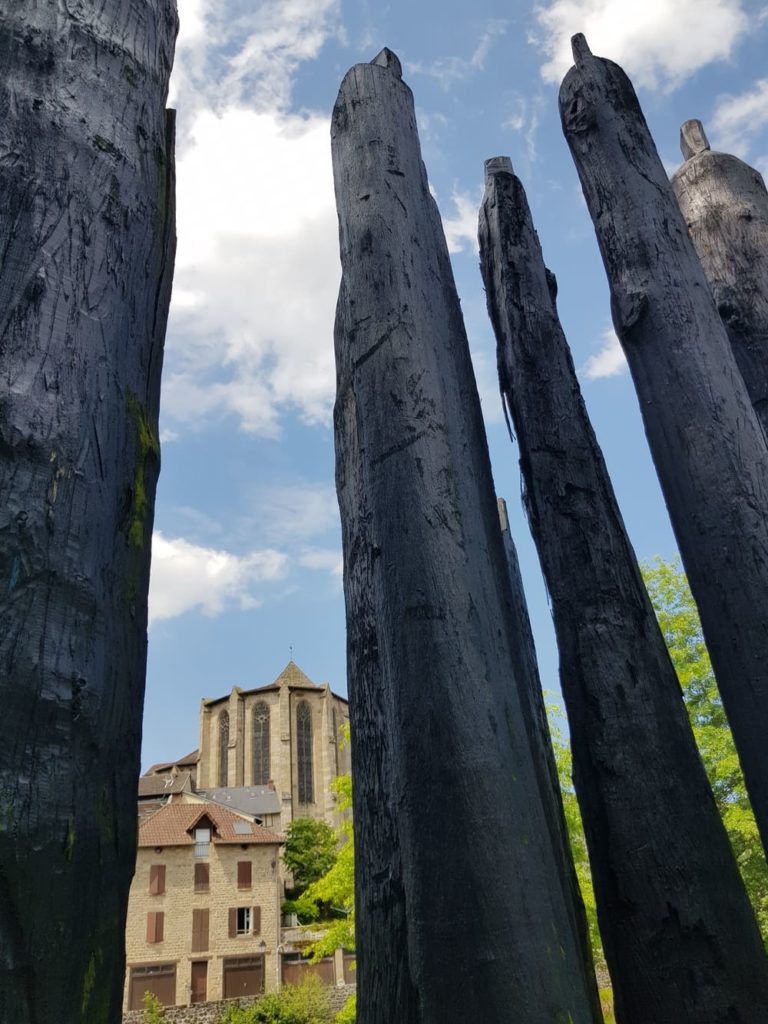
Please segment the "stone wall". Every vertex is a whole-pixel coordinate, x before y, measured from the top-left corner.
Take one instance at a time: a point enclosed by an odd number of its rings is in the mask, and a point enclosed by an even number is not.
[[[192,1006],[177,1006],[164,1008],[163,1018],[164,1024],[216,1024],[226,1008],[230,1005],[249,1005],[252,1000],[230,1000],[226,1001],[211,1002]],[[332,1010],[334,1014],[340,1010],[348,998],[355,990],[355,986],[347,985],[328,988]],[[144,1011],[129,1011],[124,1013],[122,1020],[123,1024],[144,1024]]]

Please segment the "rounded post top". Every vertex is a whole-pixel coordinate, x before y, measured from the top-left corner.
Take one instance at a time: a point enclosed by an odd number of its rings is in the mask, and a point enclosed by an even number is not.
[[[501,173],[514,174],[512,162],[509,156],[497,156],[484,161],[485,182],[487,185],[494,174]]]
[[[680,145],[683,158],[687,160],[700,153],[710,149],[710,145],[701,121],[697,119],[690,119],[683,123],[680,130]]]
[[[402,78],[402,66],[400,61],[396,54],[387,47],[384,47],[370,63],[374,65],[386,68],[394,72],[398,78]]]
[[[592,57],[592,52],[583,33],[577,33],[571,37],[571,46],[574,63],[578,66],[585,58]]]

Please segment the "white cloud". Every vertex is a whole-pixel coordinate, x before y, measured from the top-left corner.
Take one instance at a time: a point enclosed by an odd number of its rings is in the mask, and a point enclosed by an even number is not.
[[[333,317],[340,270],[330,155],[328,115],[290,113],[293,82],[298,65],[317,56],[328,37],[339,32],[339,0],[180,0],[181,29],[172,84],[172,100],[180,106],[177,163],[177,230],[179,239],[163,389],[164,426],[172,432],[202,426],[207,418],[233,416],[242,429],[266,436],[278,436],[282,411],[292,406],[306,422],[328,422],[335,384],[332,339]]]
[[[422,74],[436,80],[443,88],[448,89],[457,82],[484,70],[486,60],[496,40],[506,34],[509,22],[504,19],[492,19],[485,24],[478,41],[469,57],[452,55],[438,58],[427,64],[406,61],[406,70],[408,75]]]
[[[627,368],[626,359],[617,336],[612,328],[607,328],[603,334],[601,347],[598,352],[587,360],[581,370],[588,379],[593,380],[606,378],[622,374]]]
[[[164,383],[163,412],[176,424],[192,425],[211,415],[235,414],[244,430],[274,437],[279,432],[280,408],[293,405],[307,422],[327,422],[334,394],[333,317],[340,273],[328,126],[326,117],[268,114],[232,107],[219,116],[202,110],[191,129],[189,144],[178,160],[178,256],[168,344],[168,364]]]
[[[649,88],[674,89],[693,73],[711,62],[730,58],[738,41],[749,29],[750,23],[740,0],[651,0],[629,3],[625,0],[549,0],[537,8],[538,31],[532,39],[547,56],[540,73],[547,82],[559,82],[572,63],[570,37],[579,31],[585,34],[593,53],[609,58],[622,66],[637,85]]]
[[[454,254],[464,251],[467,247],[474,252],[478,252],[478,213],[480,201],[469,194],[458,189],[454,188],[451,198],[454,210],[452,216],[442,216],[443,226],[449,253]]]
[[[301,566],[311,570],[327,572],[334,577],[341,578],[343,574],[343,558],[340,550],[312,548],[304,551],[299,557],[298,561]]]
[[[725,150],[743,157],[747,155],[751,143],[768,125],[768,77],[754,81],[749,90],[735,96],[727,95],[719,97],[710,126],[711,141],[714,148]]]
[[[227,551],[199,546],[181,538],[167,538],[156,531],[153,537],[149,603],[150,622],[177,617],[195,608],[208,616],[218,616],[231,604],[244,609],[257,607],[260,602],[252,589],[257,585],[277,580],[283,577],[287,563],[287,555],[272,549],[252,551],[244,555],[238,555]]]

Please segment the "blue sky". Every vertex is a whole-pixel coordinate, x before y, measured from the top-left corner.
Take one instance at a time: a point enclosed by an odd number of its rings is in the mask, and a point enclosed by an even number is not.
[[[690,116],[703,119],[713,147],[734,152],[768,173],[768,7],[746,0],[554,0],[508,4],[479,0],[472,5],[331,0],[178,0],[181,25],[170,103],[178,109],[178,257],[166,351],[161,416],[162,466],[155,521],[143,765],[180,756],[196,746],[199,699],[269,683],[292,655],[311,678],[346,693],[340,533],[333,480],[333,316],[340,271],[330,162],[329,117],[341,79],[352,63],[370,60],[384,44],[397,51],[415,98],[424,158],[445,226],[483,404],[497,493],[507,498],[523,570],[544,684],[557,691],[557,656],[546,595],[520,504],[517,456],[503,423],[495,376],[495,349],[479,273],[475,239],[485,157],[508,153],[525,185],[547,262],[559,281],[559,307],[589,408],[637,554],[642,559],[672,555],[676,548],[646,445],[631,383],[611,329],[607,287],[593,232],[559,123],[556,90],[570,63],[569,36],[584,30],[594,52],[620,62],[633,80],[662,158],[670,173],[679,163],[678,126]]]

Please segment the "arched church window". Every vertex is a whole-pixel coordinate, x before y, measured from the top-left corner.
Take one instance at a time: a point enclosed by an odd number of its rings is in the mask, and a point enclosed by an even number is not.
[[[313,803],[312,727],[311,710],[307,701],[302,701],[298,704],[296,716],[297,741],[298,779],[298,798],[300,803]]]
[[[255,705],[253,711],[253,785],[266,785],[270,779],[270,710],[268,704],[262,701]]]
[[[339,745],[340,741],[338,715],[336,707],[332,707],[332,721],[334,748],[335,764],[335,774],[339,776]]]
[[[219,769],[218,786],[223,787],[228,786],[228,768],[229,746],[229,715],[227,710],[221,712],[218,718],[219,740]]]

